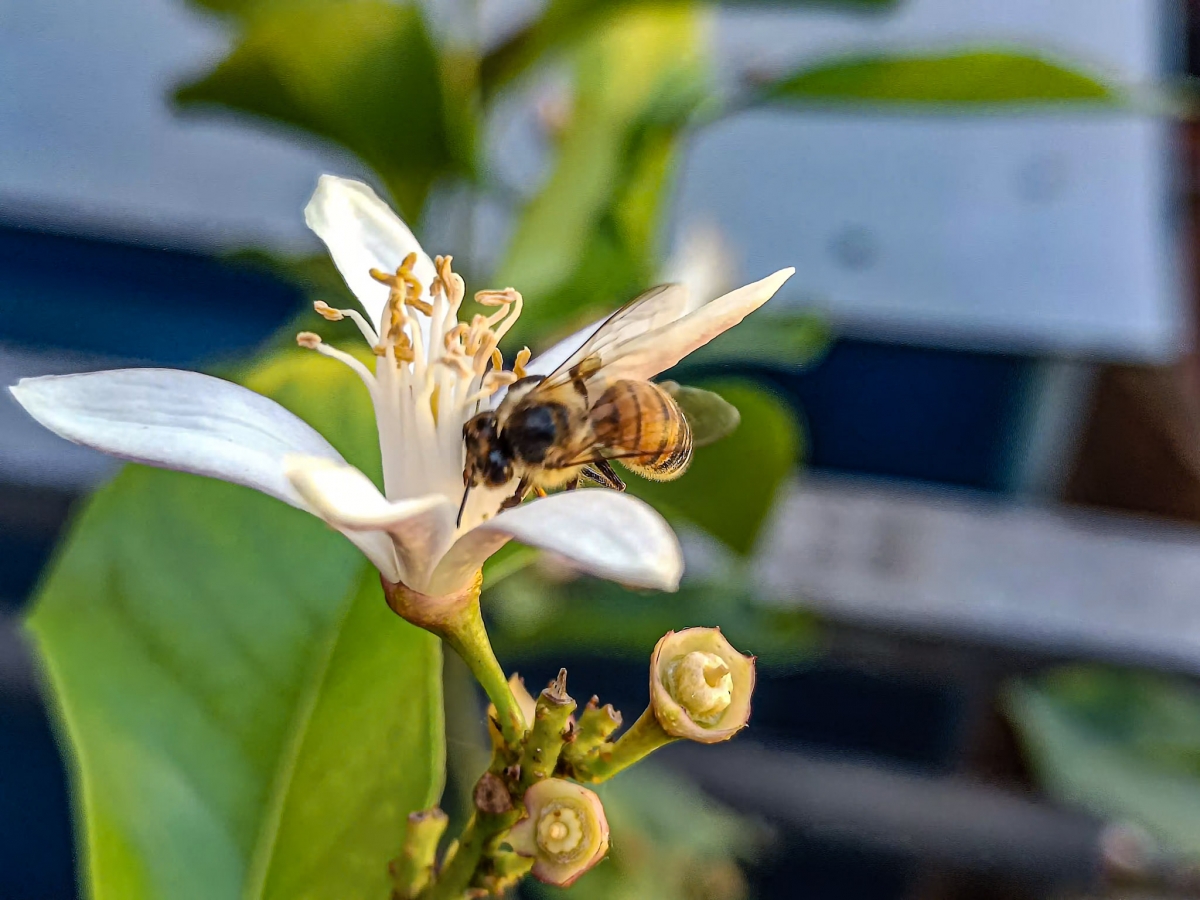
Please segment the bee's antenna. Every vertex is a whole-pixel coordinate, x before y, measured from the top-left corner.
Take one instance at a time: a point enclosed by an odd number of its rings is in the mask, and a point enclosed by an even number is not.
[[[463,497],[461,502],[456,521],[456,527],[461,527],[461,523],[469,495],[470,485],[467,485],[464,489]]]

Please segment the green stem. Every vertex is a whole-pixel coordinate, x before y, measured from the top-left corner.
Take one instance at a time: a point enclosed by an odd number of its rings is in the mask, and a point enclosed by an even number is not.
[[[422,900],[461,900],[470,886],[486,850],[493,839],[513,826],[520,815],[520,810],[514,809],[499,815],[479,812],[472,816],[464,830],[456,848],[435,882],[420,896]]]
[[[525,733],[524,719],[494,653],[482,619],[480,600],[483,578],[480,570],[469,584],[456,593],[439,596],[425,595],[381,577],[385,599],[392,610],[407,621],[437,635],[450,645],[467,665],[498,711],[500,729],[506,743],[512,748],[517,747]]]
[[[604,781],[647,756],[655,750],[672,742],[677,739],[665,732],[655,716],[652,709],[648,707],[638,720],[621,737],[615,744],[601,747],[596,754],[585,760],[575,770],[574,774],[578,781],[595,783]]]
[[[520,761],[520,793],[533,784],[553,775],[565,742],[565,733],[571,716],[578,704],[566,693],[566,670],[562,669],[554,683],[540,693],[536,703],[534,720],[525,741]]]
[[[497,711],[501,732],[508,746],[517,746],[525,734],[526,726],[523,715],[508,685],[506,677],[494,653],[483,623],[479,602],[476,598],[439,631],[443,638],[463,660],[482,687]]]
[[[402,853],[390,865],[393,882],[393,899],[398,900],[410,900],[415,897],[431,883],[435,866],[437,846],[448,824],[448,818],[439,808],[409,814]]]

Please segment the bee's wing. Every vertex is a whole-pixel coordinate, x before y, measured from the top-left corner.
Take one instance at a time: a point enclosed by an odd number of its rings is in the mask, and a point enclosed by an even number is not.
[[[684,386],[672,381],[666,381],[658,384],[675,402],[689,425],[692,433],[693,446],[697,448],[707,446],[733,433],[740,423],[740,411],[717,393],[689,386]]]
[[[569,382],[573,379],[572,370],[589,359],[583,374],[585,382],[602,376],[606,360],[619,345],[644,333],[680,318],[687,310],[688,295],[687,288],[679,284],[665,284],[647,290],[616,311],[598,327],[579,349],[543,380],[534,391],[540,394]]]

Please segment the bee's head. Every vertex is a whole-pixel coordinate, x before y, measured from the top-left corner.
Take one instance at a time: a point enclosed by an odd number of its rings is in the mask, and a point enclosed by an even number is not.
[[[513,476],[513,462],[511,452],[498,433],[495,413],[489,411],[477,414],[465,424],[463,429],[465,452],[464,483],[468,488],[481,484],[491,487],[499,487],[509,482]]]

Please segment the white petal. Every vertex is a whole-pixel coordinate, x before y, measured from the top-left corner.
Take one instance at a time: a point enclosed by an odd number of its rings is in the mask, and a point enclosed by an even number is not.
[[[455,506],[445,495],[437,494],[394,502],[388,501],[365,474],[352,466],[312,457],[289,457],[286,463],[287,475],[298,492],[318,515],[358,544],[381,571],[393,582],[402,582],[417,590],[423,590],[434,561],[444,554],[453,537]],[[383,533],[388,545],[387,558],[392,568],[386,568],[360,539]]]
[[[433,262],[423,250],[410,229],[368,186],[360,182],[323,174],[305,210],[305,222],[325,243],[342,277],[377,327],[381,321],[388,296],[388,288],[369,275],[371,268],[394,274],[408,253],[417,253],[417,260],[413,272],[423,286],[426,297],[436,273]]]
[[[609,378],[647,380],[672,367],[689,354],[740,322],[746,316],[766,303],[796,271],[789,267],[756,282],[719,297],[674,322],[644,333],[616,349],[616,359],[604,367]]]
[[[453,506],[448,499],[439,494],[394,502],[389,502],[364,473],[350,465],[318,457],[290,456],[284,462],[286,475],[297,491],[319,516],[337,527],[352,530],[386,530],[398,523],[440,506]]]
[[[257,489],[297,507],[308,509],[285,475],[284,458],[295,453],[342,463],[342,457],[314,429],[270,399],[235,384],[206,375],[179,370],[146,368],[24,379],[9,390],[37,421],[66,439],[135,462],[208,476]]]
[[[404,580],[405,573],[399,563],[392,537],[385,531],[354,531],[346,529],[337,529],[352,542],[381,573],[389,582],[398,583]]]
[[[678,540],[664,519],[647,504],[631,496],[606,489],[590,488],[558,493],[508,510],[460,537],[438,564],[426,593],[447,593],[464,587],[488,557],[513,537],[525,544],[558,553],[584,572],[637,587],[676,590],[682,573],[683,563]]]

